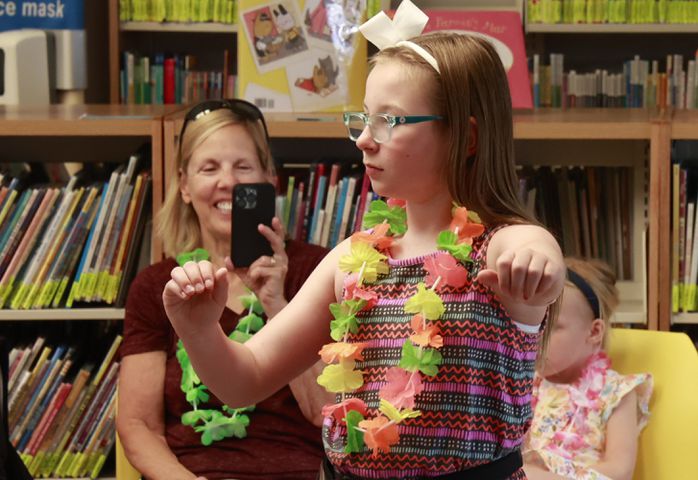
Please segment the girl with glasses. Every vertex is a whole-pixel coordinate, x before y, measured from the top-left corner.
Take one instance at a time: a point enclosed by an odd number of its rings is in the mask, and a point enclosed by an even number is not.
[[[130,287],[126,308],[119,389],[118,430],[130,462],[148,479],[241,479],[266,478],[313,479],[322,455],[319,426],[321,421],[320,408],[328,395],[314,382],[318,372],[299,373],[297,379],[256,400],[255,410],[232,413],[224,409],[222,402],[198,382],[167,318],[162,301],[162,291],[177,263],[175,256],[188,269],[187,258],[195,258],[197,248],[205,249],[212,265],[223,269],[225,258],[230,255],[232,190],[236,183],[275,182],[275,170],[262,113],[253,105],[240,100],[205,101],[191,109],[181,131],[176,173],[167,192],[164,206],[156,220],[156,232],[162,241],[168,258],[141,271]],[[327,251],[322,248],[293,241],[284,242],[284,231],[276,217],[272,223],[273,229],[260,225],[259,230],[270,242],[275,254],[258,259],[246,270],[225,273],[225,299],[217,313],[217,325],[225,335],[233,334],[237,339],[246,338],[250,331],[248,287],[256,294],[267,318],[273,318],[295,294]],[[247,375],[231,365],[230,375]]]
[[[374,191],[391,201],[375,204],[366,218],[367,231],[356,234],[329,252],[296,296],[261,333],[242,346],[227,341],[215,321],[227,297],[226,270],[201,261],[196,268],[175,269],[163,293],[166,311],[204,382],[231,405],[245,405],[269,394],[321,357],[328,364],[317,381],[337,398],[324,408],[323,440],[326,452],[320,478],[354,479],[422,478],[475,479],[525,479],[519,449],[531,420],[530,397],[541,324],[563,288],[565,268],[559,246],[553,237],[525,213],[517,197],[517,179],[514,171],[511,103],[506,74],[494,47],[479,37],[443,32],[418,37],[426,16],[407,0],[403,0],[392,21],[381,13],[362,26],[360,31],[380,49],[372,61],[366,84],[364,111],[345,115],[350,137],[355,140]]]

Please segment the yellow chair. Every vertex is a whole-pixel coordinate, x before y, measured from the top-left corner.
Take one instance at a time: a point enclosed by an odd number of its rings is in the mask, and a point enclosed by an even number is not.
[[[116,480],[140,480],[142,475],[129,463],[117,433],[116,442]]]
[[[652,373],[654,380],[654,388],[650,404],[650,416],[648,424],[641,434],[634,480],[685,480],[698,478],[698,352],[688,336],[682,333],[662,332],[613,328],[609,340],[609,353],[615,370],[625,374],[647,372]]]

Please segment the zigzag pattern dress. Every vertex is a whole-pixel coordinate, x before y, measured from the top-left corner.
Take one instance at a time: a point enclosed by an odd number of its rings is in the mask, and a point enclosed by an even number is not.
[[[435,377],[421,377],[426,388],[416,398],[415,408],[423,414],[400,424],[400,442],[392,447],[390,452],[373,457],[370,449],[350,454],[344,453],[347,427],[327,416],[323,429],[323,439],[327,456],[336,469],[343,473],[372,479],[405,478],[430,478],[471,468],[500,458],[520,448],[531,421],[530,399],[539,334],[525,333],[514,324],[492,292],[474,280],[484,263],[487,245],[495,229],[489,229],[473,243],[473,263],[468,264],[469,278],[464,288],[439,291],[447,310],[438,321],[445,344],[440,349],[444,359]],[[362,362],[357,362],[356,368],[364,372],[364,385],[350,395],[360,398],[368,405],[369,416],[378,414],[378,391],[386,383],[385,372],[399,362],[403,343],[412,332],[410,322],[412,315],[404,312],[404,304],[426,275],[423,265],[425,256],[399,260],[389,259],[390,273],[373,284],[364,284],[363,288],[377,292],[379,301],[372,309],[358,313],[359,328],[356,334],[350,334],[348,342],[367,342]],[[524,470],[519,470],[511,479],[525,479]]]

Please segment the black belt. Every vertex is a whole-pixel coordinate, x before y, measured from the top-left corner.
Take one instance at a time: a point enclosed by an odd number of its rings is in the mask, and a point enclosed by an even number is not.
[[[486,464],[481,465],[461,471],[434,477],[421,477],[419,478],[445,480],[503,480],[507,479],[517,472],[524,465],[519,449],[503,457]],[[361,480],[363,477],[353,475],[339,472],[332,466],[327,457],[324,457],[322,464],[322,469],[325,480]]]

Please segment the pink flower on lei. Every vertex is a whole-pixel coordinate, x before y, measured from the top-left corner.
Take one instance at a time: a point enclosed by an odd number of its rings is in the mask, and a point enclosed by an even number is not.
[[[392,367],[386,373],[387,384],[380,389],[379,393],[379,397],[389,402],[399,410],[404,408],[413,409],[415,404],[415,396],[422,392],[424,387],[421,380],[421,375],[415,372],[409,372],[398,367]]]
[[[344,282],[344,300],[363,300],[367,301],[362,310],[367,310],[373,307],[376,303],[378,299],[376,293],[365,290],[358,286],[357,287],[358,273],[353,273],[353,274],[346,276]]]

